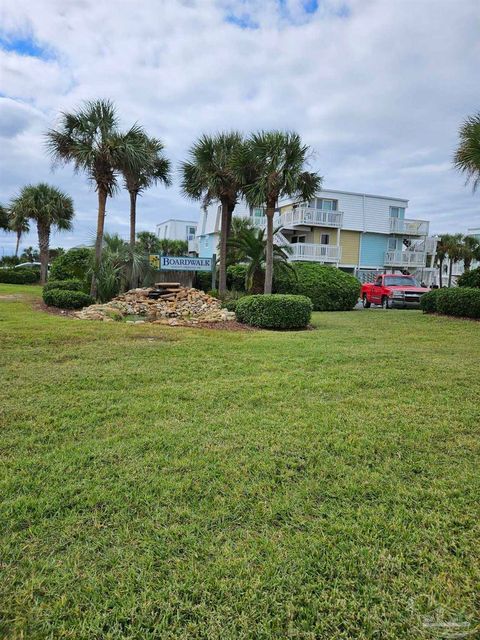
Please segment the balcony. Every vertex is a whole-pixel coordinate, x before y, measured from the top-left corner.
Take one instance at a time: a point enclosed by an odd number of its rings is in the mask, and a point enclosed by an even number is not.
[[[390,219],[390,233],[397,234],[415,236],[424,236],[428,235],[429,225],[428,221],[409,219],[403,219],[392,217]]]
[[[328,211],[304,206],[300,206],[292,210],[277,216],[276,223],[283,227],[304,226],[315,226],[341,228],[343,219],[343,212],[335,211]]]
[[[398,251],[386,251],[384,259],[384,266],[399,267],[424,267],[426,264],[426,253],[418,251]]]
[[[251,222],[254,228],[265,228],[266,226],[266,216],[251,216],[249,219]]]
[[[341,252],[341,248],[337,245],[307,244],[309,243],[297,243],[289,245],[291,252],[289,255],[289,260],[294,261],[335,262],[340,261]]]

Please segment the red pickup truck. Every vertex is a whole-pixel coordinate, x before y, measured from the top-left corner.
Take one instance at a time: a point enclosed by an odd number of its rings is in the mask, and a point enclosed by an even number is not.
[[[368,308],[373,304],[380,305],[386,309],[397,307],[404,308],[418,308],[420,304],[420,300],[423,294],[431,289],[421,286],[412,275],[383,274],[377,277],[374,282],[362,285],[361,292],[361,296],[364,308]]]

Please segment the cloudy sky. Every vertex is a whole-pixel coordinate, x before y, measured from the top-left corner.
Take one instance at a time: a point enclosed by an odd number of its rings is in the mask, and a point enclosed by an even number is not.
[[[68,247],[89,241],[95,228],[96,195],[83,175],[74,175],[69,167],[53,172],[43,144],[43,132],[55,123],[60,111],[74,109],[86,99],[105,97],[115,101],[124,128],[138,120],[151,134],[161,138],[175,166],[184,158],[191,142],[202,133],[228,129],[286,128],[298,130],[315,152],[311,162],[329,188],[405,197],[410,200],[408,216],[430,219],[432,232],[465,231],[468,226],[480,226],[480,194],[474,195],[450,164],[462,118],[480,110],[480,0],[141,0],[2,0],[0,7],[0,202],[6,203],[26,183],[46,180],[64,189],[74,197],[76,216],[74,233],[55,236],[51,244]],[[151,189],[139,202],[139,229],[154,230],[155,223],[170,217],[197,218],[197,206],[180,197],[177,175],[173,187]],[[128,236],[128,202],[123,193],[108,203],[106,230]],[[14,237],[0,236],[0,254],[12,252]],[[22,244],[35,244],[36,238],[32,234]]]

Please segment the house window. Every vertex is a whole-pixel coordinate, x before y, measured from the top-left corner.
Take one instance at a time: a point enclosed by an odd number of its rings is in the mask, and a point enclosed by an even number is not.
[[[337,200],[321,198],[315,198],[308,203],[310,208],[314,208],[325,211],[337,211],[337,205],[338,201]]]
[[[403,218],[405,214],[405,209],[404,207],[400,207],[390,206],[390,217],[395,218]]]
[[[389,238],[388,241],[388,250],[391,251],[396,250],[397,248],[397,243],[395,238]]]
[[[325,245],[329,245],[329,241],[330,235],[328,234],[321,234],[321,237],[320,244]]]
[[[187,239],[188,241],[196,239],[195,238],[196,232],[196,228],[191,226],[187,226],[186,231],[187,229]]]
[[[291,241],[292,244],[301,243],[305,243],[306,239],[306,236],[304,235],[294,235],[296,236],[292,236]]]

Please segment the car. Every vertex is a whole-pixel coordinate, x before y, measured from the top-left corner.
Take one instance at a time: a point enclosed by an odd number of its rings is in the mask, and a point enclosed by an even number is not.
[[[369,308],[372,304],[379,305],[386,309],[395,308],[419,308],[421,297],[431,289],[419,284],[413,276],[400,274],[383,274],[378,276],[373,283],[367,283],[362,285],[361,292],[362,303],[365,308]]]

